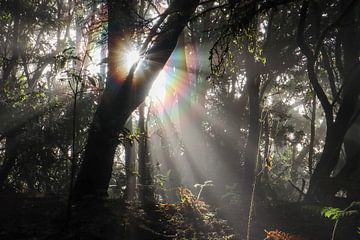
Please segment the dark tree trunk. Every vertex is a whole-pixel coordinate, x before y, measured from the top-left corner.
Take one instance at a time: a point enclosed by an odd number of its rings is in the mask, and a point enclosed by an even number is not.
[[[312,102],[311,119],[311,129],[310,138],[309,149],[308,162],[309,174],[311,177],[313,170],[313,156],[314,152],[315,134],[315,130],[316,112],[316,95],[314,91],[313,94]]]
[[[244,159],[244,180],[243,182],[244,186],[245,194],[251,194],[252,186],[255,176],[256,165],[258,157],[259,144],[260,130],[260,104],[259,93],[260,81],[254,57],[251,53],[247,53],[246,62],[247,81],[249,100],[249,129]]]
[[[152,176],[153,174],[152,168],[153,168],[149,152],[148,142],[147,119],[145,116],[144,107],[143,103],[139,108],[139,120],[138,127],[140,131],[139,144],[138,158],[139,168],[139,191],[140,199],[145,208],[151,207],[155,203],[154,192],[154,188]]]
[[[2,74],[2,78],[0,82],[0,135],[5,136],[6,140],[4,161],[0,169],[0,191],[2,190],[5,183],[12,168],[15,164],[16,159],[17,155],[17,145],[18,143],[17,136],[19,133],[22,126],[17,126],[14,124],[15,120],[14,117],[16,112],[16,108],[6,102],[9,100],[4,97],[8,94],[5,94],[6,90],[10,92],[15,90],[14,84],[16,83],[16,71],[18,66],[19,54],[19,40],[22,29],[21,28],[21,23],[20,14],[21,14],[17,8],[14,8],[12,13],[13,21],[12,41],[11,48],[11,55],[10,60],[3,63]],[[14,5],[19,4],[19,0],[14,0]]]
[[[264,154],[263,163],[265,166],[264,171],[263,178],[266,183],[268,183],[269,179],[269,170],[271,170],[272,162],[271,158],[272,158],[270,151],[270,135],[269,116],[269,112],[265,112],[264,125],[263,123],[264,133]]]
[[[118,56],[118,45],[124,34],[124,19],[132,10],[128,8],[128,1],[122,1],[108,0],[109,25],[108,46],[109,52],[108,61],[109,67],[108,80],[100,103],[94,117],[89,133],[82,164],[74,188],[74,197],[79,198],[89,195],[102,196],[106,195],[109,182],[111,176],[113,161],[115,150],[119,142],[118,137],[122,130],[126,121],[130,115],[144,100],[153,82],[167,61],[176,46],[178,38],[187,22],[193,13],[199,2],[191,0],[181,1],[175,1],[168,7],[172,9],[167,17],[167,21],[163,23],[162,28],[163,32],[155,37],[151,46],[144,54],[144,58],[139,64],[136,71],[136,65],[133,66],[126,77],[122,76],[117,62]],[[156,32],[155,28],[152,32]]]
[[[328,99],[317,78],[315,67],[318,52],[321,49],[317,47],[313,52],[305,41],[304,36],[305,26],[308,9],[308,1],[304,1],[300,16],[297,40],[302,52],[307,56],[307,67],[309,79],[324,110],[327,123],[327,131],[323,153],[318,163],[310,180],[309,188],[306,199],[310,201],[326,201],[333,197],[339,189],[339,185],[334,183],[334,178],[331,178],[330,176],[337,163],[345,134],[349,127],[349,124],[354,114],[358,97],[360,92],[360,84],[358,80],[360,76],[360,64],[357,58],[359,49],[353,47],[358,45],[359,40],[357,36],[358,32],[357,25],[355,24],[357,15],[356,14],[360,2],[353,1],[349,4],[344,4],[345,9],[335,23],[341,24],[341,29],[344,33],[345,38],[342,39],[344,66],[344,77],[343,98],[334,122],[333,112],[333,108]],[[324,37],[324,34],[319,35]],[[318,40],[323,41],[323,39]]]

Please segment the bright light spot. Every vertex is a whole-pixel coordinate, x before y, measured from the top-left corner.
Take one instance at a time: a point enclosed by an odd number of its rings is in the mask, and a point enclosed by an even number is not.
[[[166,77],[166,73],[163,69],[159,74],[157,78],[154,82],[151,89],[150,90],[148,96],[152,99],[156,101],[159,100],[157,101],[163,102],[163,101],[165,97],[165,87]]]
[[[305,107],[302,105],[298,105],[300,106],[295,107],[295,110],[301,115],[306,115]]]
[[[296,145],[296,149],[299,153],[303,148],[303,145],[299,143]]]
[[[135,49],[130,49],[126,51],[124,55],[124,61],[126,69],[130,70],[134,63],[136,63],[140,58],[140,56],[139,52]]]

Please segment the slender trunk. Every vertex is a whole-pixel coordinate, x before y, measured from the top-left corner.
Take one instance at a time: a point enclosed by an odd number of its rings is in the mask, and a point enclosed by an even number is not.
[[[313,156],[314,152],[315,134],[315,130],[316,112],[316,95],[314,91],[313,93],[312,104],[311,121],[311,125],[310,140],[309,147],[308,164],[309,174],[311,177],[313,170]]]
[[[265,140],[264,147],[264,157],[263,161],[265,166],[263,177],[264,175],[264,179],[267,183],[269,180],[269,170],[271,170],[272,163],[270,151],[270,135],[269,116],[269,112],[265,112],[264,127],[264,142]]]
[[[259,147],[260,127],[260,112],[259,89],[259,77],[256,71],[256,64],[253,56],[248,55],[247,60],[247,68],[246,66],[247,75],[249,98],[249,129],[246,147],[245,151],[244,176],[244,186],[245,194],[251,193],[252,184],[254,180]]]
[[[258,156],[259,147],[260,129],[260,114],[259,83],[260,81],[259,76],[256,71],[256,64],[253,56],[248,55],[246,64],[247,80],[249,84],[248,86],[249,98],[249,129],[246,147],[245,152],[244,175],[243,184],[244,204],[243,202],[244,209],[248,210],[248,218],[247,239],[250,239],[252,220],[255,204],[254,200],[255,196],[256,184],[256,178],[255,173]]]
[[[337,91],[335,83],[336,81],[332,62],[331,62],[328,51],[324,48],[323,47],[321,51],[323,60],[324,67],[327,73],[330,87],[333,99],[334,98],[335,98],[337,94]]]
[[[126,181],[125,198],[128,202],[134,200],[136,192],[136,154],[135,150],[134,143],[131,143],[130,140],[126,140],[124,144],[125,152],[125,163]],[[132,117],[130,117],[125,126],[131,133],[133,130]]]
[[[149,207],[155,203],[154,192],[154,188],[152,176],[153,171],[152,170],[152,165],[148,145],[147,119],[145,115],[144,109],[145,107],[143,103],[139,108],[139,123],[138,127],[140,131],[139,144],[138,158],[139,166],[139,191],[140,199],[142,203],[145,207]]]

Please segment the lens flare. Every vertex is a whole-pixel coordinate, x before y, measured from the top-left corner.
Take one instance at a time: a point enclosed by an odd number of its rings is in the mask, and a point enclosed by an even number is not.
[[[139,50],[138,52],[136,49],[130,49],[126,51],[125,50],[124,57],[124,63],[127,70],[131,70],[130,69],[134,63],[138,62],[140,58]]]
[[[149,92],[148,96],[152,99],[158,101],[163,102],[163,101],[165,97],[165,88],[166,78],[166,74],[164,70],[162,70],[159,74],[157,78],[154,82]]]

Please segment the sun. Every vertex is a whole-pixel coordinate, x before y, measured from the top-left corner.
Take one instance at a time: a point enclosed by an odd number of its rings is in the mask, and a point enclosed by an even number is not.
[[[136,63],[140,58],[140,54],[138,50],[131,48],[127,50],[126,50],[124,54],[124,62],[126,69],[130,70],[134,63]]]
[[[164,100],[165,94],[165,93],[166,71],[162,70],[157,77],[152,86],[148,94],[148,96],[151,100],[156,101],[162,102]],[[134,64],[140,60],[141,58],[139,51],[135,48],[130,47],[124,51],[122,55],[122,60],[124,67],[128,72]]]

